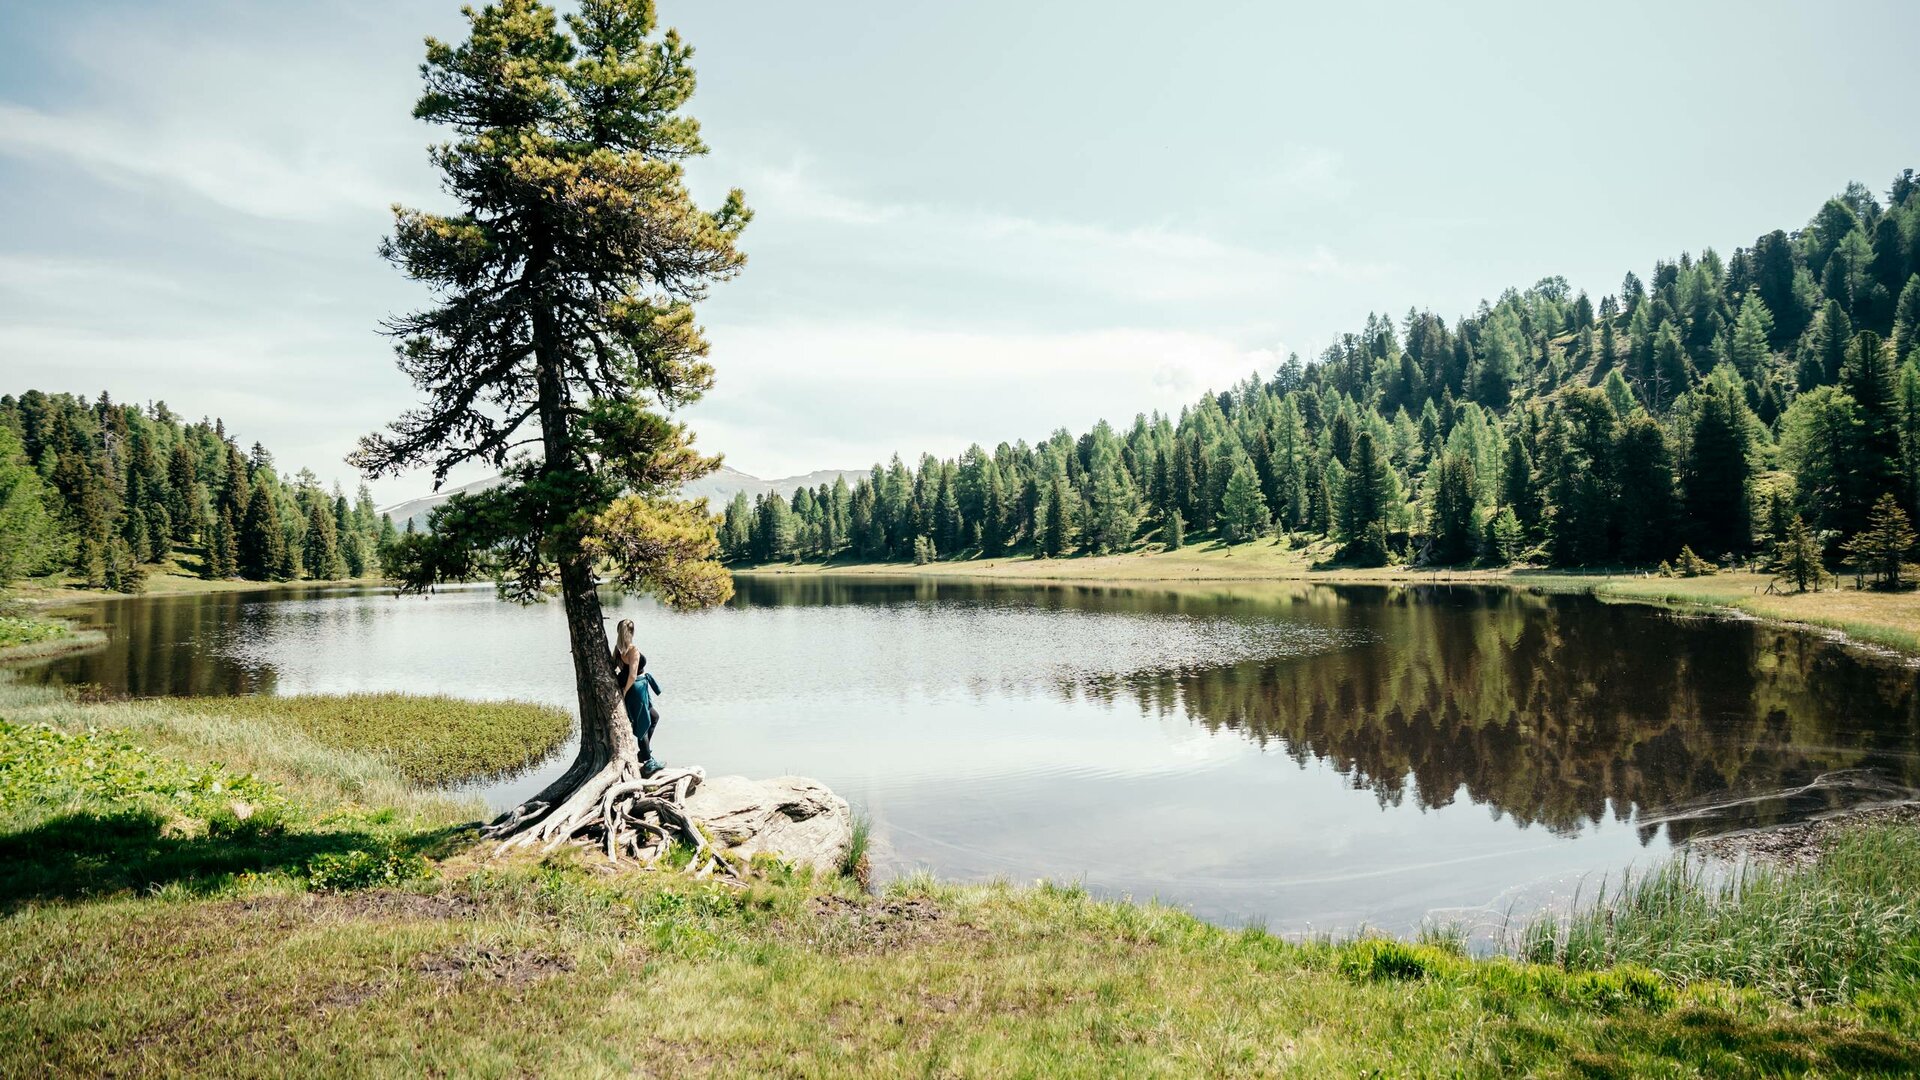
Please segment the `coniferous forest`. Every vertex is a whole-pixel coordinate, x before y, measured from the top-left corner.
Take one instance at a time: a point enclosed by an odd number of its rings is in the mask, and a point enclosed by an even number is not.
[[[1514,290],[1450,323],[1432,310],[1373,316],[1309,363],[1293,355],[1276,371],[1186,405],[1177,417],[1143,413],[1124,431],[1103,421],[1078,437],[1063,429],[1041,442],[974,446],[955,459],[892,460],[858,482],[730,503],[720,532],[724,553],[737,562],[841,557],[922,561],[975,555],[1113,553],[1148,544],[1174,548],[1202,537],[1235,543],[1266,535],[1333,540],[1338,561],[1355,565],[1531,562],[1556,566],[1634,566],[1765,557],[1845,565],[1897,585],[1920,490],[1920,177],[1905,169],[1882,196],[1854,182],[1796,231],[1775,230],[1724,257],[1712,249],[1658,262],[1597,300],[1556,277]]]
[[[144,407],[114,402],[107,392],[94,399],[30,390],[19,396],[0,396],[0,579],[0,586],[23,576],[69,572],[80,585],[129,592],[141,591],[150,570],[181,555],[196,556],[203,578],[272,581],[345,579],[378,572],[378,551],[394,538],[391,521],[378,514],[364,484],[351,502],[339,487],[326,491],[310,470],[282,477],[267,449],[257,442],[244,454],[220,420],[188,422],[160,402]]]

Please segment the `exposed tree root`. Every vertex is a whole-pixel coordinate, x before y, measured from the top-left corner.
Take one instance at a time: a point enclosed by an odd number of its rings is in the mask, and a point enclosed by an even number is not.
[[[733,858],[711,845],[700,823],[685,812],[685,801],[706,775],[699,767],[662,770],[651,777],[641,777],[637,755],[616,753],[616,757],[579,783],[568,785],[569,778],[584,771],[578,763],[545,791],[500,816],[482,830],[483,837],[499,841],[495,854],[535,846],[544,854],[572,841],[594,844],[615,865],[625,860],[650,868],[678,842],[693,851],[687,867],[698,878],[717,873],[736,878],[741,870]]]

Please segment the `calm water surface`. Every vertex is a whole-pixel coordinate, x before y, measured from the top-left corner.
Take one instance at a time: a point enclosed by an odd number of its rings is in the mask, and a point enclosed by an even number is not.
[[[721,610],[681,616],[644,601],[609,600],[610,617],[631,617],[664,691],[658,749],[664,760],[753,775],[800,773],[821,779],[871,815],[883,875],[927,868],[946,879],[1079,879],[1100,894],[1163,898],[1213,920],[1297,931],[1377,926],[1404,931],[1429,916],[1487,926],[1629,866],[1647,866],[1685,837],[1805,817],[1843,806],[1913,797],[1920,786],[1920,690],[1915,670],[1810,636],[1740,621],[1678,618],[1648,609],[1496,589],[1279,584],[1167,590],[816,578],[740,578],[736,601]],[[574,704],[564,627],[556,605],[518,608],[477,587],[414,599],[355,589],[138,599],[86,605],[79,613],[110,628],[108,648],[31,669],[31,677],[142,695],[398,690]],[[536,790],[571,757],[572,747],[529,773],[476,789],[498,807]]]

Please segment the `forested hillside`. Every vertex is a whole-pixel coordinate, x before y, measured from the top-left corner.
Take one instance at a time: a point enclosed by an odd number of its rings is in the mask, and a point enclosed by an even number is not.
[[[1908,169],[1880,199],[1858,182],[1820,208],[1801,230],[1771,232],[1724,257],[1711,249],[1655,263],[1646,279],[1628,272],[1616,293],[1595,299],[1550,277],[1450,323],[1431,310],[1373,317],[1310,363],[1291,356],[1281,369],[1185,406],[1178,417],[1140,414],[1125,431],[1103,422],[1078,437],[1062,429],[1043,442],[971,448],[955,460],[894,461],[856,482],[728,505],[721,537],[729,558],[758,561],[843,555],[865,560],[1121,551],[1143,543],[1178,546],[1204,534],[1232,543],[1271,533],[1333,539],[1343,562],[1538,562],[1561,566],[1658,564],[1688,547],[1710,558],[1740,557],[1785,541],[1797,515],[1823,557],[1873,562],[1864,532],[1899,547],[1920,489],[1920,180]]]
[[[0,586],[24,576],[67,572],[87,586],[138,592],[151,566],[183,561],[205,577],[279,581],[357,577],[376,571],[383,530],[390,540],[393,526],[377,514],[364,485],[351,503],[338,487],[327,492],[309,470],[284,478],[259,442],[244,454],[219,420],[188,422],[160,403],[144,407],[114,403],[105,392],[97,400],[31,390],[18,397],[0,395]]]

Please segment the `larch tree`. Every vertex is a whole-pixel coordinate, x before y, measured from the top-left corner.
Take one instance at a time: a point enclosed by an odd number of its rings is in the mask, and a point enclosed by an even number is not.
[[[706,392],[714,378],[692,305],[744,264],[735,242],[750,215],[736,189],[713,211],[701,209],[685,189],[682,161],[705,152],[696,122],[681,111],[695,89],[690,47],[672,30],[659,31],[651,0],[585,0],[564,20],[538,0],[504,0],[467,13],[470,36],[459,45],[428,39],[416,118],[450,128],[453,138],[429,151],[458,210],[446,214],[399,207],[383,256],[434,291],[432,306],[388,321],[402,366],[426,401],[362,443],[351,461],[370,477],[430,465],[438,483],[462,463],[483,462],[503,471],[506,483],[477,495],[457,495],[435,513],[432,531],[399,536],[382,558],[403,589],[427,590],[439,582],[491,577],[507,598],[530,603],[557,592],[564,607],[581,723],[579,754],[560,778],[488,826],[488,835],[514,843],[552,844],[598,829],[610,854],[639,844],[617,821],[616,799],[661,802],[646,795],[634,734],[624,716],[597,589],[602,568],[614,588],[653,594],[677,609],[716,605],[732,595],[708,510],[673,498],[683,484],[718,467],[669,414]]]
[[[1239,454],[1236,458],[1225,487],[1221,510],[1221,523],[1223,538],[1229,544],[1242,543],[1255,539],[1266,530],[1270,522],[1269,508],[1263,495],[1253,463],[1247,455]]]

